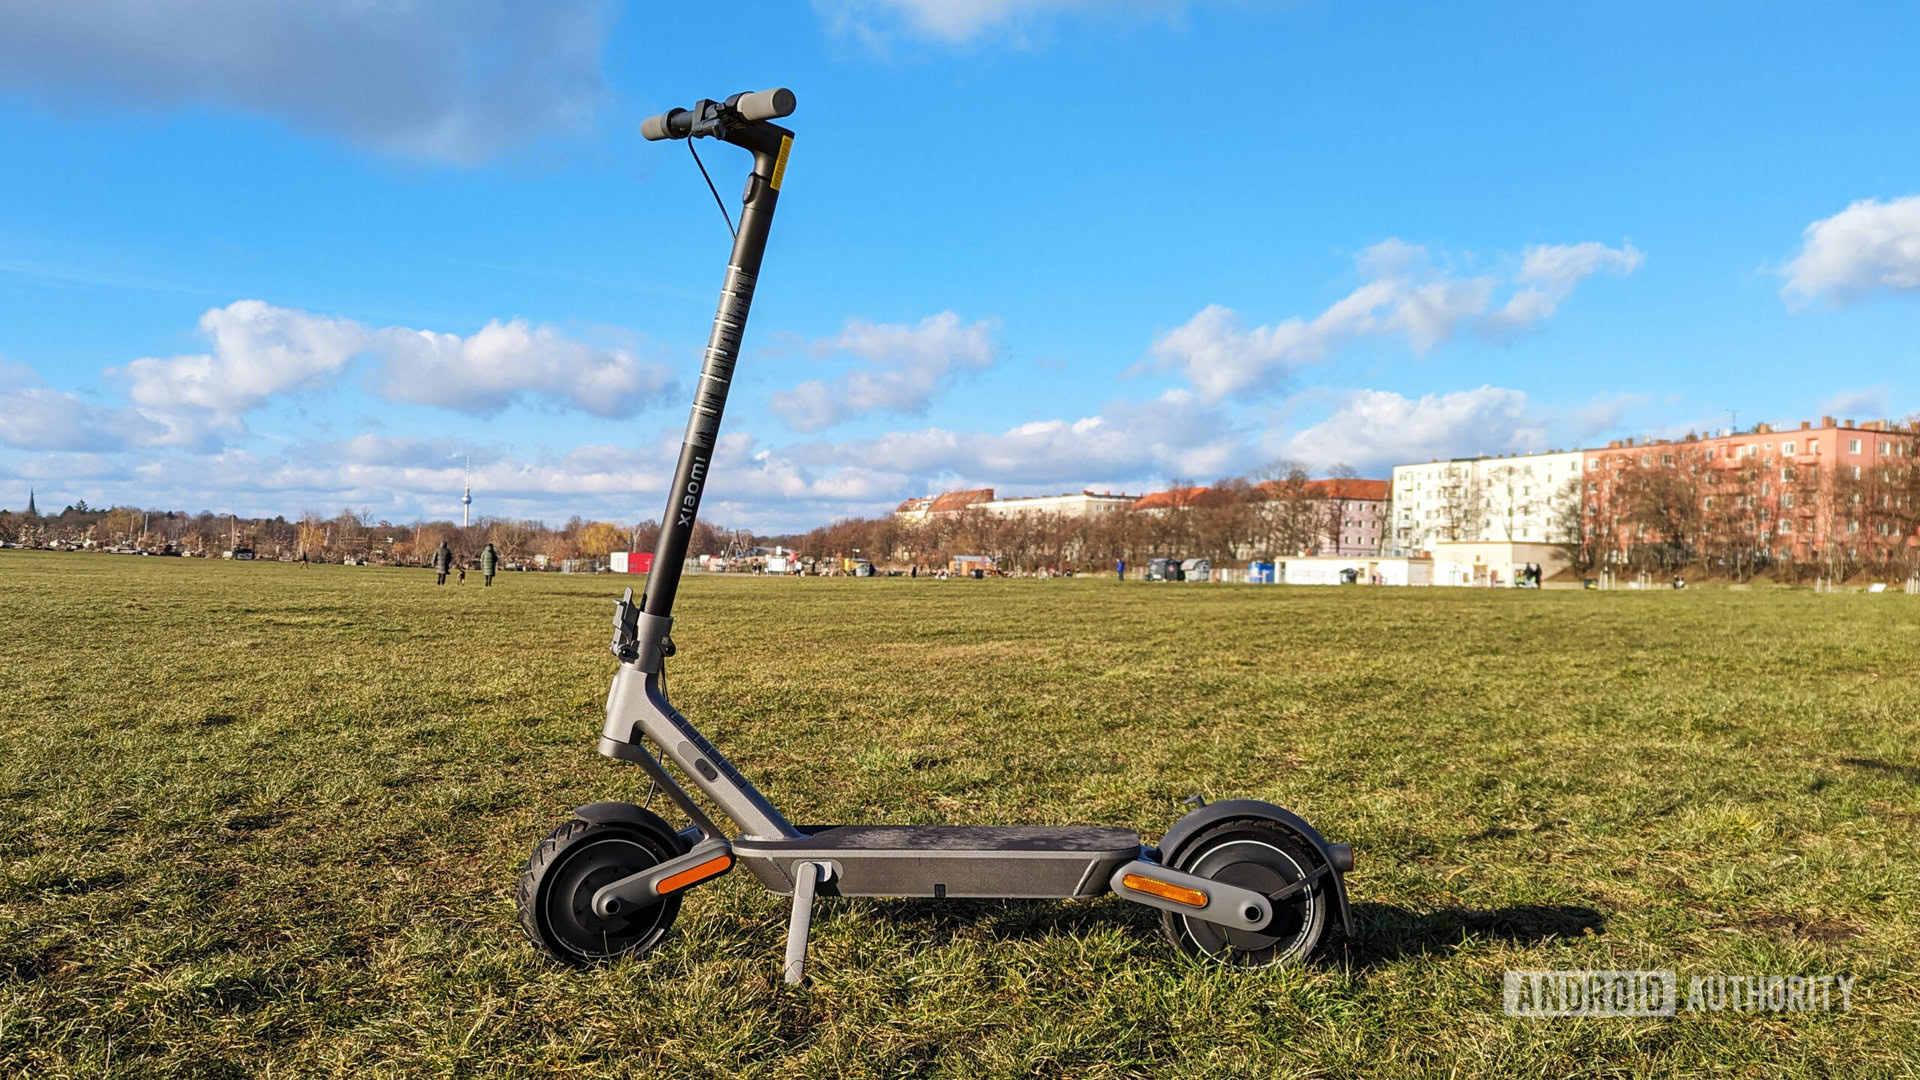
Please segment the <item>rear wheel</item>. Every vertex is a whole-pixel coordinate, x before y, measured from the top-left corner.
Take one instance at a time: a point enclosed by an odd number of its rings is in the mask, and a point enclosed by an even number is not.
[[[1268,925],[1257,931],[1235,929],[1169,911],[1162,915],[1163,930],[1176,948],[1187,955],[1233,967],[1252,968],[1297,963],[1311,955],[1324,940],[1332,897],[1330,876],[1322,875],[1313,883],[1276,902]],[[1201,833],[1171,856],[1177,869],[1271,896],[1308,877],[1325,864],[1317,849],[1294,831],[1272,821],[1252,818],[1226,821]]]
[[[610,962],[624,956],[643,957],[657,947],[668,933],[681,907],[678,893],[646,906],[605,918],[592,911],[592,899],[597,890],[628,875],[648,869],[682,853],[682,844],[670,826],[656,815],[636,806],[621,820],[591,822],[574,817],[554,830],[536,846],[521,875],[516,895],[522,929],[539,952],[571,967]]]

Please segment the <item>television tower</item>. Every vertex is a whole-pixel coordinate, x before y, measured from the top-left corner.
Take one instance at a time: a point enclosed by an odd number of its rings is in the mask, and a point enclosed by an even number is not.
[[[463,528],[469,527],[470,522],[471,490],[471,476],[470,455],[466,455],[465,468],[466,477],[462,500],[463,508]]]

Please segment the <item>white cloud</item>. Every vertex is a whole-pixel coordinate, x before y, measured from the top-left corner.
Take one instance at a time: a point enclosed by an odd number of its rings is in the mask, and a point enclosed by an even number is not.
[[[368,344],[365,330],[351,321],[325,318],[252,300],[244,300],[203,313],[198,328],[213,346],[212,352],[165,358],[142,358],[108,372],[130,380],[129,397],[145,417],[166,429],[158,441],[185,445],[204,441],[212,429],[240,429],[240,417],[278,393],[317,386],[338,373]]]
[[[1283,456],[1304,461],[1319,469],[1341,461],[1364,471],[1430,459],[1546,449],[1546,429],[1531,409],[1525,392],[1483,385],[1477,389],[1411,398],[1390,391],[1364,390],[1351,394],[1329,418],[1299,432],[1283,443]]]
[[[988,319],[964,324],[956,313],[947,311],[922,319],[917,325],[879,324],[850,319],[839,335],[813,344],[815,352],[846,352],[866,365],[829,380],[811,380],[772,396],[770,407],[796,431],[816,431],[867,413],[923,414],[936,392],[948,385],[959,372],[989,367],[1002,350],[997,338],[998,320]]]
[[[198,327],[212,347],[209,352],[162,358],[142,358],[108,372],[129,381],[129,398],[150,426],[135,442],[208,446],[220,432],[244,431],[243,417],[277,395],[331,386],[362,354],[375,358],[374,386],[389,399],[483,415],[497,412],[518,401],[537,401],[605,417],[631,416],[662,396],[673,384],[665,367],[638,359],[630,351],[591,346],[551,328],[521,321],[492,322],[471,336],[395,327],[373,330],[351,320],[320,316],[255,300],[244,300],[204,313]]]
[[[1624,424],[1629,411],[1641,408],[1652,402],[1652,395],[1640,392],[1625,392],[1612,394],[1597,394],[1583,405],[1574,409],[1566,416],[1567,426],[1578,439],[1585,440],[1602,434],[1619,430]]]
[[[26,450],[96,453],[109,452],[154,436],[157,429],[138,413],[95,404],[74,393],[47,388],[33,367],[0,358],[0,446]]]
[[[1802,251],[1781,271],[1787,280],[1781,292],[1789,301],[1802,302],[1824,296],[1838,302],[1853,301],[1879,289],[1904,292],[1920,290],[1920,194],[1882,202],[1876,199],[1858,200],[1836,215],[1813,222],[1804,229]]]
[[[0,41],[0,89],[22,89],[56,107],[91,100],[169,108],[220,107],[277,118],[293,126],[410,156],[469,163],[544,134],[584,130],[607,95],[601,60],[612,17],[605,0],[550,0],[540,3],[474,3],[464,0],[306,0],[300,3],[245,3],[232,0],[87,0],[18,0],[8,5]]]
[[[1521,268],[1514,280],[1521,286],[1489,321],[1495,328],[1522,328],[1552,317],[1581,279],[1602,272],[1632,274],[1644,260],[1643,253],[1629,243],[1617,249],[1592,241],[1568,245],[1530,245],[1525,249]]]
[[[346,440],[303,442],[271,455],[233,447],[205,454],[163,448],[130,462],[126,455],[53,453],[0,462],[0,475],[31,481],[63,498],[80,497],[103,505],[126,502],[153,507],[251,514],[295,514],[306,508],[366,508],[378,519],[459,518],[459,499],[466,477],[461,446],[446,440],[361,435]],[[583,445],[564,452],[509,453],[482,446],[472,455],[475,516],[534,517],[557,523],[575,514],[630,523],[660,515],[677,448],[677,438],[639,446]],[[799,465],[777,452],[757,449],[749,436],[726,436],[702,516],[715,523],[780,528],[810,527],[837,516],[886,510],[911,486],[906,475],[866,464]]]
[[[1821,404],[1821,413],[1841,418],[1882,416],[1887,412],[1888,398],[1888,389],[1884,385],[1875,387],[1841,390]]]
[[[536,327],[517,319],[503,324],[496,320],[469,336],[396,328],[379,331],[371,342],[382,358],[376,381],[380,393],[394,400],[436,406],[481,415],[497,413],[520,399],[539,399],[606,418],[630,416],[660,398],[673,384],[665,367],[642,361],[627,350],[592,347],[548,327]]]
[[[312,444],[303,444],[295,449],[294,456],[316,460],[338,460],[349,464],[378,466],[391,465],[416,466],[443,469],[462,464],[467,457],[480,457],[483,465],[487,463],[486,451],[477,449],[468,442],[449,439],[423,439],[366,432],[348,438]]]
[[[130,443],[144,441],[160,433],[145,418],[129,410],[118,410],[91,403],[74,394],[35,385],[0,390],[0,445],[18,449],[52,451],[106,452],[120,449]]]
[[[461,453],[443,440],[368,439],[364,436],[343,441],[301,443],[275,455],[233,448],[205,454],[164,451],[143,457],[132,481],[121,475],[123,487],[103,492],[110,501],[131,499],[147,505],[210,508],[244,513],[293,514],[306,507],[368,507],[378,516],[402,521],[416,517],[458,517],[466,473]],[[473,468],[474,512],[481,516],[544,516],[560,520],[576,512],[624,519],[658,515],[660,507],[639,508],[662,498],[672,473],[663,453],[589,444],[564,453],[517,456],[476,452]]]
[[[369,432],[342,439],[299,442],[271,455],[237,447],[201,452],[172,446],[129,454],[44,454],[0,463],[0,474],[40,480],[60,498],[249,514],[296,513],[305,508],[363,508],[389,520],[458,516],[465,450],[473,450],[474,514],[563,520],[574,514],[624,521],[658,517],[677,451],[677,431],[636,446],[585,445],[564,451],[526,451]],[[771,447],[737,431],[721,437],[703,514],[706,520],[767,530],[803,529],[840,517],[884,513],[904,497],[952,486],[994,486],[1006,494],[1086,488],[1142,491],[1177,476],[1207,479],[1248,467],[1256,455],[1246,432],[1187,390],[1175,389],[1146,402],[1114,402],[1095,415],[1031,422],[1000,431],[966,431],[932,427],[840,442],[818,439]]]
[[[1203,397],[1214,402],[1249,388],[1270,377],[1280,377],[1301,366],[1324,361],[1336,344],[1372,331],[1379,324],[1373,310],[1390,300],[1391,287],[1375,282],[1366,284],[1310,321],[1295,317],[1273,325],[1247,329],[1238,313],[1221,305],[1208,305],[1186,323],[1157,337],[1150,352],[1163,362],[1179,368]]]
[[[968,43],[993,30],[1012,30],[1016,41],[1025,41],[1019,31],[1041,16],[1070,12],[1139,18],[1157,15],[1176,16],[1190,6],[1189,0],[814,0],[814,6],[835,33],[850,34],[877,46],[892,35],[903,34],[955,45]]]
[[[1170,476],[1215,476],[1244,462],[1250,443],[1222,412],[1200,404],[1191,392],[1175,388],[1146,403],[1115,402],[1096,415],[1029,422],[1000,432],[959,431],[934,427],[842,442],[802,442],[779,452],[803,467],[874,465],[911,479],[914,491],[947,481],[1019,487],[1065,488],[1143,484]]]
[[[36,372],[31,366],[7,360],[0,356],[0,390],[8,390],[27,386],[38,385],[40,381]]]
[[[1581,279],[1601,271],[1631,273],[1642,262],[1642,254],[1630,244],[1615,249],[1595,242],[1567,245],[1532,245],[1525,250],[1518,271],[1506,282],[1493,275],[1462,277],[1435,266],[1426,248],[1390,238],[1367,249],[1356,260],[1365,282],[1311,319],[1293,317],[1276,324],[1248,329],[1236,311],[1211,304],[1184,324],[1156,337],[1149,352],[1161,363],[1181,371],[1205,401],[1218,401],[1242,392],[1277,388],[1294,369],[1326,361],[1336,350],[1362,338],[1400,336],[1420,355],[1451,339],[1464,323],[1484,333],[1507,333],[1549,319]],[[1491,305],[1502,284],[1515,288],[1505,304],[1495,311]]]
[[[20,457],[10,461],[0,459],[0,475],[31,482],[44,491],[49,492],[81,482],[124,481],[128,471],[120,454],[82,451],[49,453]],[[52,496],[39,498],[39,505],[44,509],[53,507]],[[98,505],[110,505],[111,499],[95,500],[90,493],[84,497]]]

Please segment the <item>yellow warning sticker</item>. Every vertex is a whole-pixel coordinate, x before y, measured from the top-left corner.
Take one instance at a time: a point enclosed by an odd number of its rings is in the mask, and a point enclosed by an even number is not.
[[[781,188],[792,142],[792,135],[782,136],[780,147],[770,181],[770,187],[777,192]]]

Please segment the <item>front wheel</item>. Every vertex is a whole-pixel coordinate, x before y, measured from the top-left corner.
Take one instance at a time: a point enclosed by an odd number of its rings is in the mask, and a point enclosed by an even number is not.
[[[1175,947],[1187,955],[1232,967],[1253,968],[1296,963],[1305,960],[1320,946],[1327,930],[1332,893],[1329,871],[1309,885],[1277,901],[1270,922],[1258,932],[1231,928],[1172,911],[1162,912],[1163,930]],[[1325,863],[1315,847],[1292,830],[1273,821],[1251,818],[1225,821],[1197,835],[1175,855],[1177,869],[1272,896],[1318,872]]]
[[[668,933],[680,909],[681,896],[672,894],[650,905],[607,918],[594,913],[591,899],[601,887],[682,854],[680,840],[665,820],[639,807],[627,807],[628,813],[618,820],[591,821],[574,818],[557,827],[536,846],[523,869],[516,894],[521,927],[537,950],[552,960],[575,967],[607,963],[624,956],[641,957],[655,949]]]

